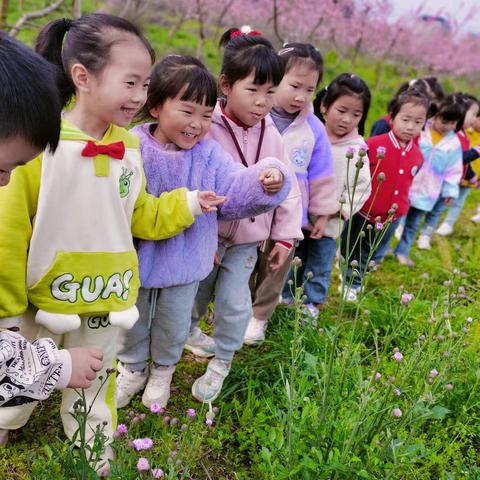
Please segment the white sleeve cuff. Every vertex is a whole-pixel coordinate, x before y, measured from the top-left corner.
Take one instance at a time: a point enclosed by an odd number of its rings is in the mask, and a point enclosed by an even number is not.
[[[190,211],[191,212],[193,216],[198,216],[203,214],[203,212],[198,199],[198,190],[193,190],[195,191],[187,191],[187,201]]]
[[[55,387],[57,389],[62,389],[66,388],[70,381],[72,373],[72,361],[71,356],[68,350],[64,349],[58,352],[59,356],[59,360],[62,365],[61,375]]]

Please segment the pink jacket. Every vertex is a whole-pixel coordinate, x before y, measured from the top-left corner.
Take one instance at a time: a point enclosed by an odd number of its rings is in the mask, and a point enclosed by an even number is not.
[[[234,221],[219,221],[219,241],[224,245],[229,246],[241,244],[261,242],[269,238],[275,241],[286,241],[291,243],[304,237],[301,230],[302,216],[302,205],[301,196],[296,177],[291,168],[281,135],[268,114],[266,118],[266,126],[259,159],[273,157],[286,164],[292,173],[292,187],[288,196],[278,207],[273,210],[255,217]],[[227,121],[236,137],[248,165],[254,164],[261,132],[261,123],[247,129],[243,128],[224,116],[218,102],[213,114],[211,129],[206,137],[216,140],[237,162],[241,163],[236,147],[229,131],[222,120],[222,115]]]

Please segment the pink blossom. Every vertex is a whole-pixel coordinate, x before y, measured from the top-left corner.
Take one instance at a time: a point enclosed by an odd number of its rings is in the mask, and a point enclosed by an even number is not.
[[[346,157],[349,158],[353,158],[356,152],[355,148],[352,146],[351,146],[347,148]]]
[[[213,419],[209,418],[208,417],[205,421],[206,425],[208,426],[212,426],[214,422]]]
[[[405,292],[401,295],[400,303],[403,305],[407,305],[412,301],[414,297],[413,294],[412,294]]]
[[[392,411],[392,415],[397,418],[400,418],[402,416],[402,412],[400,408],[394,408]]]
[[[376,381],[379,381],[380,380],[382,376],[380,372],[376,372],[374,377]]]
[[[152,476],[155,478],[162,478],[164,474],[163,470],[160,468],[154,468],[156,469],[152,469]]]
[[[196,410],[192,408],[189,408],[187,411],[187,416],[191,418],[194,418],[196,415]]]
[[[163,414],[165,411],[165,409],[161,407],[158,403],[155,402],[150,405],[150,411],[155,414]]]
[[[430,372],[430,376],[431,378],[435,378],[438,374],[439,373],[436,369],[432,369]]]
[[[143,457],[140,457],[137,463],[137,470],[141,472],[144,472],[149,470],[151,468],[147,459]]]
[[[473,321],[472,317],[467,317],[466,322],[468,323],[472,323]]]
[[[449,384],[451,383],[447,384],[446,383],[445,388],[448,390],[452,390],[453,388],[453,384]]]
[[[393,358],[396,360],[394,361],[401,362],[403,359],[403,354],[400,352],[395,352],[393,356]]]
[[[153,446],[153,441],[149,438],[141,438],[133,440],[133,445],[136,451],[150,450]]]
[[[386,148],[382,146],[379,146],[377,149],[376,154],[377,152],[377,156],[382,158],[384,157],[386,152]]]
[[[397,396],[401,396],[401,390],[397,388],[395,388],[394,391],[394,395]]]
[[[120,424],[117,426],[117,430],[118,434],[122,435],[127,434],[128,430],[127,426],[124,424]]]
[[[378,230],[382,230],[384,226],[384,224],[380,222],[379,221],[376,225],[376,229]]]

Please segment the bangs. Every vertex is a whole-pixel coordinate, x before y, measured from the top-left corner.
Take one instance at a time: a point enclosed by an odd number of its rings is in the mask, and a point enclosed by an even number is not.
[[[457,122],[460,120],[462,120],[465,114],[465,110],[463,108],[460,104],[452,104],[440,110],[438,114],[443,120],[448,121],[453,121]]]
[[[257,85],[262,85],[270,82],[275,86],[279,85],[284,75],[284,67],[278,55],[273,51],[264,47],[260,48],[252,49],[252,58],[248,65],[253,65],[255,73],[254,82]],[[251,67],[246,77],[254,70]]]
[[[206,70],[196,68],[191,70],[190,74],[187,79],[185,79],[188,84],[183,94],[180,99],[182,101],[190,101],[199,104],[204,104],[209,107],[215,107],[217,100],[217,87],[216,82],[212,75]],[[181,83],[180,86],[184,86]]]

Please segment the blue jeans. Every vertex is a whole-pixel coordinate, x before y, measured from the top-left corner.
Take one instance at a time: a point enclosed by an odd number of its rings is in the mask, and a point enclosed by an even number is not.
[[[310,239],[310,231],[303,231],[304,237],[296,249],[295,255],[301,259],[302,265],[297,272],[297,286],[304,284],[304,294],[307,298],[305,303],[321,304],[325,303],[330,285],[331,276],[337,245],[336,239],[328,237],[323,237],[319,239]],[[282,298],[292,298],[292,292],[295,287],[287,284],[284,287]],[[288,279],[295,281],[293,270],[289,271]],[[312,272],[314,277],[307,279],[308,272]]]
[[[430,238],[437,227],[440,220],[441,216],[447,207],[444,202],[444,198],[440,197],[436,202],[433,208],[430,212],[426,212],[425,219],[421,232],[422,235],[428,235]]]
[[[404,229],[400,240],[394,251],[395,255],[399,254],[408,257],[412,245],[414,241],[420,225],[423,218],[431,212],[426,212],[422,210],[417,209],[411,206],[409,209],[406,219]],[[430,219],[432,218],[430,215]],[[433,217],[435,219],[435,215]]]
[[[191,318],[192,322],[192,327],[197,326],[200,320],[207,312],[209,302],[214,299],[214,339],[216,347],[215,358],[229,362],[233,360],[234,352],[242,347],[246,329],[253,313],[249,281],[257,260],[257,243],[228,246],[219,245],[218,250],[221,263],[215,266],[207,278],[201,281],[195,300]]]
[[[450,226],[453,227],[460,214],[463,209],[465,201],[471,190],[471,187],[462,187],[461,185],[458,198],[454,200],[453,204],[449,208],[446,216],[444,222]]]
[[[377,264],[381,262],[388,251],[392,237],[397,227],[402,220],[402,217],[398,218],[387,226],[385,231],[379,233],[375,232],[375,227],[359,214],[355,214],[349,221],[345,222],[345,224],[341,239],[341,253],[343,258],[347,261],[348,265],[345,276],[345,282],[355,288],[361,287],[363,276],[368,270],[368,263],[373,260]],[[353,275],[353,269],[350,264],[353,260],[357,261],[358,265],[355,269],[358,275]],[[348,239],[348,230],[349,222],[351,222],[350,239]],[[363,230],[365,236],[362,238],[358,238]],[[367,225],[372,225],[372,229],[367,229]],[[380,241],[378,238],[379,234],[383,235]],[[372,252],[372,247],[376,247],[374,252]]]

